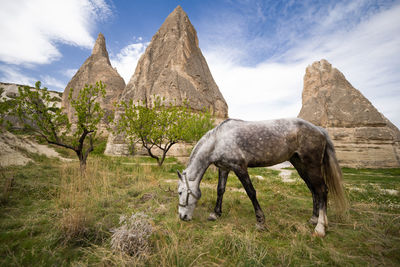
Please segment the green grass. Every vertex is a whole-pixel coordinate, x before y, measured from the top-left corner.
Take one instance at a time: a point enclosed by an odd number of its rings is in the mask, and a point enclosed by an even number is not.
[[[7,179],[13,177],[14,181],[7,198],[0,206],[0,266],[98,265],[117,266],[131,265],[148,266],[299,266],[321,265],[352,266],[373,266],[377,265],[398,266],[400,262],[400,196],[387,193],[387,189],[400,191],[400,169],[369,170],[343,169],[345,185],[351,204],[349,215],[344,218],[335,213],[333,209],[328,210],[329,228],[324,239],[312,237],[313,227],[307,223],[311,215],[312,205],[311,195],[303,181],[295,174],[291,175],[295,182],[283,183],[278,172],[264,168],[251,169],[250,173],[261,206],[266,216],[267,230],[259,232],[255,226],[256,222],[253,208],[249,199],[241,190],[242,186],[233,173],[229,175],[223,206],[223,216],[213,223],[206,220],[215,205],[217,181],[217,171],[211,168],[207,171],[201,185],[202,197],[197,206],[193,220],[189,222],[180,221],[177,215],[176,170],[181,170],[185,167],[170,157],[162,168],[151,164],[154,160],[144,157],[120,157],[90,156],[88,160],[88,173],[85,179],[79,179],[78,162],[64,162],[37,156],[34,163],[21,167],[10,167],[3,169],[0,178],[0,194]],[[150,240],[151,250],[140,258],[132,257],[112,251],[110,245],[111,229],[117,227],[120,215],[128,215],[140,211],[151,217],[154,230]],[[264,181],[255,177],[262,176]]]

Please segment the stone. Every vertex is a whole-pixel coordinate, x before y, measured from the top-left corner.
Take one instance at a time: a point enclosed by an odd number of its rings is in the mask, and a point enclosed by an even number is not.
[[[362,93],[351,85],[340,71],[335,68],[326,60],[320,60],[307,67],[304,79],[304,86],[302,96],[302,107],[298,117],[302,118],[327,129],[335,145],[337,156],[342,167],[365,168],[379,168],[400,167],[400,133],[399,129],[380,113]]]
[[[200,49],[196,31],[190,21],[187,15],[179,5],[166,19],[151,41],[145,52],[141,57],[137,65],[135,72],[128,83],[122,95],[122,100],[145,101],[146,105],[151,105],[154,95],[165,97],[166,103],[173,103],[177,105],[182,105],[183,101],[187,100],[191,108],[198,111],[208,108],[217,117],[226,119],[228,115],[228,107],[212,76],[206,61]]]
[[[143,103],[150,108],[156,95],[163,98],[165,104],[183,105],[186,100],[192,110],[197,111],[202,111],[206,108],[211,111],[218,122],[228,117],[228,107],[219,89],[212,76],[206,61],[200,49],[196,31],[190,21],[187,15],[179,5],[166,19],[152,39],[144,54],[140,58],[134,73],[124,90],[120,100],[128,103],[131,99],[135,103]],[[119,155],[128,151],[127,145],[125,143],[125,139],[122,135],[114,136],[110,135],[105,153],[111,155]],[[115,118],[118,120],[118,113]]]
[[[72,96],[74,100],[78,95],[79,91],[87,84],[95,85],[100,79],[106,86],[106,94],[105,98],[100,98],[99,102],[101,107],[106,111],[106,114],[110,114],[114,108],[113,104],[117,102],[125,87],[125,81],[111,65],[106,47],[105,39],[102,33],[100,32],[93,48],[92,53],[86,60],[69,82],[64,91],[62,102],[62,106],[67,114],[69,119],[73,121],[75,115],[68,99],[71,87],[74,89]]]

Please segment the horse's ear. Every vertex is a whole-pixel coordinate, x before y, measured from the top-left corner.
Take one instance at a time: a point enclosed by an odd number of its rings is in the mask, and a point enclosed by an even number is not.
[[[177,173],[180,180],[182,180],[182,176],[180,172],[179,171],[178,169],[177,172]]]

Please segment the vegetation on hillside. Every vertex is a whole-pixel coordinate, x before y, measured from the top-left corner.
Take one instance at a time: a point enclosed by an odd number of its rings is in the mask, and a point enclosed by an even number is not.
[[[100,123],[104,116],[104,112],[97,99],[101,97],[105,97],[105,87],[107,86],[100,81],[93,85],[87,85],[79,91],[78,97],[72,100],[72,87],[69,96],[69,100],[74,111],[76,121],[70,122],[67,115],[57,105],[46,88],[40,88],[41,83],[37,82],[33,91],[29,86],[19,87],[19,94],[16,99],[16,112],[25,128],[38,137],[44,140],[48,143],[69,149],[75,152],[80,162],[80,168],[82,175],[85,171],[88,154],[93,151]]]
[[[214,127],[211,113],[207,111],[194,113],[187,105],[180,106],[172,105],[166,105],[160,97],[155,97],[149,108],[144,102],[135,104],[132,100],[128,103],[124,102],[119,103],[122,110],[119,120],[117,122],[117,128],[119,133],[123,133],[130,143],[131,148],[137,143],[141,144],[146,150],[149,156],[157,160],[158,166],[162,165],[168,152],[173,145],[179,142],[192,142],[197,141],[208,131]],[[153,152],[154,148],[161,150],[161,156]]]
[[[0,87],[0,134],[3,130],[3,128],[6,128],[7,129],[11,127],[11,123],[7,118],[10,114],[11,110],[12,111],[16,104],[16,101],[13,99],[7,99],[7,98],[3,96],[4,90],[4,88]]]
[[[206,220],[214,206],[216,197],[217,173],[212,169],[207,171],[201,185],[202,197],[198,204],[193,221],[185,222],[179,219],[177,213],[176,171],[185,167],[172,158],[166,158],[166,164],[160,167],[147,164],[149,158],[142,157],[114,158],[94,156],[88,163],[86,179],[79,176],[79,162],[64,162],[35,155],[35,162],[23,167],[8,167],[0,179],[0,185],[4,186],[6,177],[14,177],[13,185],[1,191],[7,194],[7,199],[0,207],[0,266],[98,265],[115,266],[272,266],[280,265],[291,266],[326,265],[346,266],[377,265],[396,266],[400,265],[400,195],[400,169],[370,170],[343,169],[345,186],[351,202],[349,218],[342,218],[328,208],[329,229],[324,239],[312,237],[313,227],[307,223],[312,211],[312,200],[307,186],[294,172],[291,178],[295,181],[285,184],[276,171],[265,168],[250,169],[250,174],[257,192],[260,203],[266,215],[267,230],[259,232],[255,226],[254,210],[239,181],[233,174],[229,176],[224,200],[222,217],[214,223]],[[140,254],[129,254],[114,249],[111,242],[113,234],[120,225],[121,215],[127,218],[133,214],[144,214],[149,220],[151,232],[146,249]]]

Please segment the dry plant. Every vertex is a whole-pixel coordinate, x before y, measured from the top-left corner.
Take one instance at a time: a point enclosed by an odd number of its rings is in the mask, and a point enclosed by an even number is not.
[[[0,171],[1,175],[4,180],[4,184],[1,197],[0,198],[0,204],[4,204],[8,202],[11,192],[12,188],[14,184],[14,177],[6,177],[2,171]]]
[[[78,240],[88,236],[95,224],[96,210],[102,207],[106,203],[110,197],[110,179],[108,173],[100,171],[102,169],[100,160],[96,159],[92,159],[88,164],[86,173],[83,177],[79,170],[78,163],[64,163],[60,169],[61,186],[59,192],[58,204],[61,208],[62,212],[59,227],[64,237],[65,241]]]
[[[149,238],[153,232],[153,228],[147,215],[141,212],[133,213],[130,217],[122,216],[120,218],[120,227],[112,230],[113,234],[111,240],[111,247],[115,250],[124,252],[129,255],[134,256],[141,256],[149,250]]]

